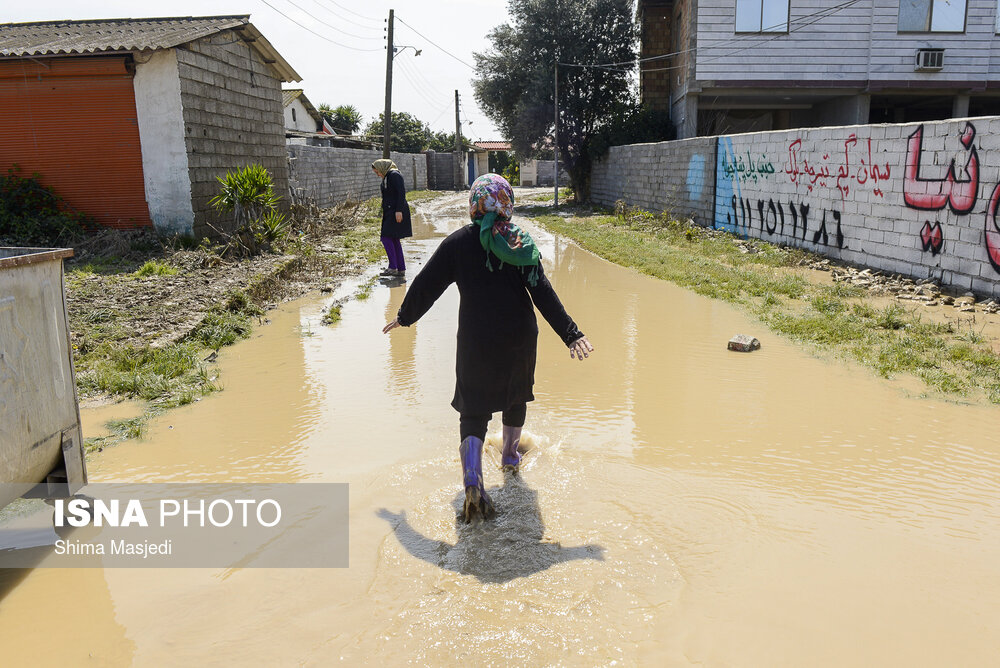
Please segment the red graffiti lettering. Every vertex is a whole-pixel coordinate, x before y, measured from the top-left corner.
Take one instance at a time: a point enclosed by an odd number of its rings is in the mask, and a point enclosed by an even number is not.
[[[940,179],[928,179],[920,177],[920,164],[922,148],[923,125],[919,126],[909,137],[908,142],[906,166],[904,176],[904,202],[912,208],[924,210],[938,210],[948,206],[957,214],[964,214],[971,211],[977,198],[979,181],[979,163],[977,150],[973,144],[976,129],[968,122],[961,137],[961,142],[970,153],[963,171],[966,178],[959,180],[954,158],[951,162],[945,177]]]

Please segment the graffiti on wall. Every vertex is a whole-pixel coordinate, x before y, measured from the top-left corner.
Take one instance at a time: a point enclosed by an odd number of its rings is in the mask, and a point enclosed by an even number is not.
[[[975,216],[980,196],[986,200],[979,210],[985,215],[985,253],[994,270],[1000,274],[1000,185],[980,193],[984,178],[975,124],[967,120],[948,136],[928,139],[928,130],[923,123],[901,140],[864,138],[853,132],[842,140],[822,139],[810,143],[808,134],[794,134],[776,147],[774,139],[738,137],[736,148],[732,137],[719,137],[716,177],[716,226],[746,236],[790,238],[805,245],[843,249],[849,244],[845,231],[869,226],[853,217],[872,213],[862,207],[845,214],[847,202],[860,202],[873,206],[880,201],[891,206],[900,204],[919,215],[910,237],[915,247],[935,258],[944,254],[951,224]],[[765,140],[772,149],[785,153],[778,160],[753,144]],[[892,151],[893,144],[901,141],[906,144]],[[897,162],[882,157],[900,156]],[[847,215],[854,221],[845,226]],[[884,221],[888,214],[877,213]]]
[[[763,185],[766,189],[773,190],[769,185],[757,183],[777,173],[774,163],[765,153],[756,157],[749,150],[738,154],[734,152],[731,138],[719,138],[717,171],[717,207],[716,226],[742,236],[749,236],[756,228],[762,236],[784,236],[823,247],[834,246],[839,249],[845,248],[845,238],[841,222],[841,210],[814,205],[805,195],[783,200],[780,196],[744,197],[741,193],[743,184]],[[817,170],[810,165],[807,158],[785,167],[785,174],[793,174],[792,183],[802,183],[809,194],[815,185],[825,185],[825,169]],[[801,140],[795,140],[790,148],[791,160],[798,161]]]
[[[787,162],[784,171],[793,185],[805,187],[808,193],[812,193],[815,188],[835,188],[839,193],[842,200],[846,199],[855,186],[870,187],[874,196],[884,198],[884,193],[879,184],[889,179],[891,175],[891,166],[886,162],[881,167],[872,159],[872,140],[868,137],[861,145],[856,134],[852,133],[843,143],[843,155],[837,155],[834,161],[829,153],[822,154],[819,164],[814,159],[811,164],[808,156],[802,152],[802,138],[796,138],[789,142]]]

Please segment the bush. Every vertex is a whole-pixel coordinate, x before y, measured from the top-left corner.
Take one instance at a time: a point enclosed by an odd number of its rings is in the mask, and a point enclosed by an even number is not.
[[[41,185],[38,173],[26,178],[19,175],[20,169],[16,165],[7,171],[7,175],[0,175],[0,245],[7,243],[17,245],[56,246],[69,245],[95,226],[92,220],[84,214],[68,210],[64,201],[56,194]]]
[[[220,227],[213,227],[226,246],[224,252],[240,255],[253,255],[270,248],[286,238],[291,227],[283,214],[277,211],[277,204],[281,198],[274,193],[272,178],[266,169],[258,164],[252,164],[217,178],[221,185],[221,192],[209,202],[217,211],[230,216]]]

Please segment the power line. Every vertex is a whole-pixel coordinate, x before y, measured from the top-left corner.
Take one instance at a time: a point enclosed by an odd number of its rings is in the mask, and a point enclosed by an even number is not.
[[[353,15],[368,21],[373,22],[379,24],[383,23],[384,19],[366,16],[367,15],[360,14],[340,4],[334,0],[327,0],[331,4]]]
[[[359,35],[345,31],[340,28],[321,19],[312,14],[297,4],[292,0],[285,0],[290,4],[301,11],[314,20],[338,32],[347,36],[363,40],[380,40],[381,38],[362,35]]]
[[[321,34],[304,25],[275,7],[266,0],[259,0],[264,4],[298,26],[318,37],[337,46],[351,50],[365,52],[381,51],[381,48],[371,49],[360,48],[340,43]]]
[[[702,51],[711,48],[718,48],[727,44],[743,44],[740,48],[726,53],[704,59],[700,62],[715,60],[751,48],[757,47],[802,29],[832,15],[857,3],[862,0],[849,0],[842,4],[822,9],[815,12],[797,17],[788,22],[789,24],[802,23],[789,29],[787,33],[780,33],[751,44],[746,44],[746,39],[727,38],[702,46]],[[698,50],[693,48],[634,60],[594,64],[590,65],[560,62],[559,65],[563,66],[590,69],[602,69],[610,71],[627,72],[631,70],[619,66],[671,58]],[[677,69],[685,66],[670,66],[670,67],[640,70],[640,72],[653,72]],[[768,27],[767,30],[780,27],[780,23]],[[761,34],[766,31],[762,27]],[[809,19],[816,19],[804,23]]]
[[[428,38],[410,25],[397,15],[395,18],[405,25],[415,33],[424,39],[435,47],[460,63],[471,69],[475,70],[475,67],[471,65],[467,62],[456,56]]]
[[[340,20],[358,27],[370,30],[378,30],[374,26],[366,25],[343,16],[330,9],[318,0],[312,0],[312,2]]]

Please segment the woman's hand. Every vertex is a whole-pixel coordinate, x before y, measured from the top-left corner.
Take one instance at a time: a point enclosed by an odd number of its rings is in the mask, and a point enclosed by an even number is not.
[[[398,211],[396,212],[395,213],[395,217],[396,223],[402,223],[403,221],[403,213]]]
[[[589,353],[593,352],[594,348],[585,335],[581,337],[569,345],[571,358],[575,358],[581,361],[585,358],[589,357]]]
[[[393,329],[400,326],[398,319],[398,317],[385,326],[382,331],[385,334],[389,333]]]

